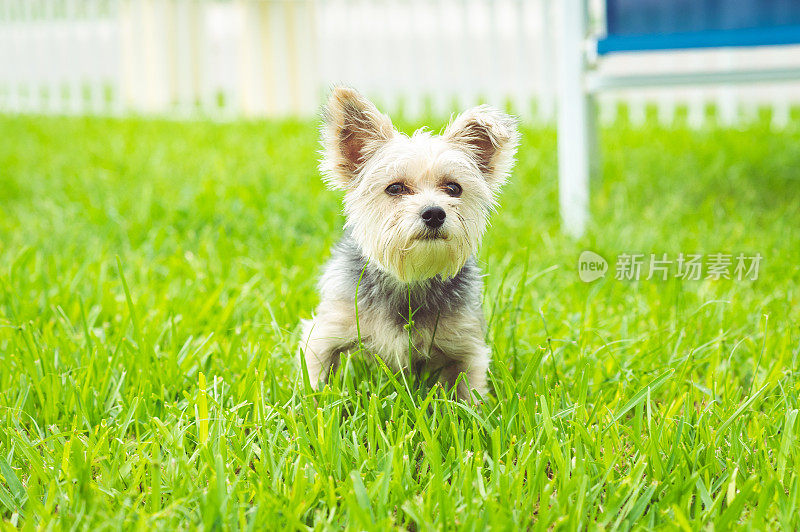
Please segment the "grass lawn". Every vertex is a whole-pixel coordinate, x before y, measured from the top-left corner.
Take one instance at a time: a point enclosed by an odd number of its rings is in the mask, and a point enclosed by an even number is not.
[[[602,180],[595,185],[593,226],[581,241],[565,237],[558,228],[554,132],[525,129],[519,160],[479,256],[487,274],[485,304],[493,356],[491,394],[474,407],[451,401],[439,390],[351,359],[327,389],[316,394],[299,384],[293,362],[299,323],[316,305],[315,279],[342,227],[340,196],[323,188],[316,170],[316,128],[306,122],[172,123],[163,121],[0,117],[0,516],[5,524],[80,528],[365,529],[549,529],[654,527],[723,530],[742,523],[761,529],[799,529],[800,521],[800,128],[772,132],[765,122],[735,129],[635,128],[622,124],[604,131]],[[671,277],[636,281],[614,279],[618,254],[681,253],[762,255],[758,280],[712,279],[688,280]],[[606,278],[587,284],[578,279],[577,256],[587,248],[608,259]]]

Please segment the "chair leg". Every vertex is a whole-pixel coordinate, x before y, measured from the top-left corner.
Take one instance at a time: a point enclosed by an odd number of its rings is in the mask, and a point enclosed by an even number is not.
[[[594,117],[589,114],[594,112],[592,99],[586,90],[585,81],[586,63],[583,46],[586,39],[586,0],[564,0],[562,18],[560,72],[560,90],[557,126],[558,144],[559,201],[564,230],[577,238],[584,233],[588,217],[589,183],[593,146],[595,142]]]

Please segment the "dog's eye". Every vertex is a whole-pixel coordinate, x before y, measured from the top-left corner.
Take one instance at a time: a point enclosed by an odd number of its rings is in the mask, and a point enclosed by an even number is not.
[[[393,183],[388,186],[385,190],[387,194],[394,196],[404,194],[408,192],[408,188],[404,184],[400,183]]]
[[[462,187],[458,183],[450,182],[444,186],[445,191],[452,197],[460,197],[462,193]]]

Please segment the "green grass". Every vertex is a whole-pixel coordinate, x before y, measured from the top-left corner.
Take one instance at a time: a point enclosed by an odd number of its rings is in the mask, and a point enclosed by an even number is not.
[[[558,231],[554,132],[525,130],[519,161],[479,256],[488,274],[485,306],[494,356],[491,395],[475,407],[449,401],[441,391],[351,360],[325,391],[314,394],[298,381],[293,361],[299,323],[316,305],[315,278],[342,226],[340,195],[324,190],[316,170],[316,131],[313,123],[171,123],[162,121],[3,117],[0,124],[0,516],[7,525],[76,528],[371,529],[672,528],[725,530],[742,523],[761,530],[800,528],[800,328],[800,133],[797,128],[776,132],[762,122],[737,130],[615,126],[604,131],[603,174],[593,197],[594,221],[586,237],[575,242]],[[764,257],[758,281],[617,281],[612,274],[617,253],[759,253]],[[578,279],[576,259],[583,249],[595,250],[611,262],[607,278],[587,285]]]

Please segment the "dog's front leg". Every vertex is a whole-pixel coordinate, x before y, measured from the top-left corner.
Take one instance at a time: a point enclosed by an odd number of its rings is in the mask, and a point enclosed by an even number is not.
[[[311,320],[304,320],[299,355],[305,362],[311,385],[316,389],[328,379],[329,374],[338,368],[340,354],[355,342],[352,322],[349,317],[349,308],[345,305],[339,305],[332,303],[323,303],[317,309],[316,316]]]
[[[447,358],[439,376],[439,381],[449,389],[456,387],[456,392],[459,399],[467,401],[472,401],[472,391],[477,391],[482,396],[488,391],[487,380],[487,373],[489,362],[488,347],[484,345],[482,349],[468,358]]]
[[[455,386],[458,397],[463,400],[472,400],[472,392],[477,391],[482,396],[488,391],[487,373],[491,358],[491,351],[484,339],[485,330],[483,318],[477,305],[473,309],[442,317],[435,332],[433,344],[438,355],[430,359],[431,369],[439,371],[439,381],[449,390]]]

